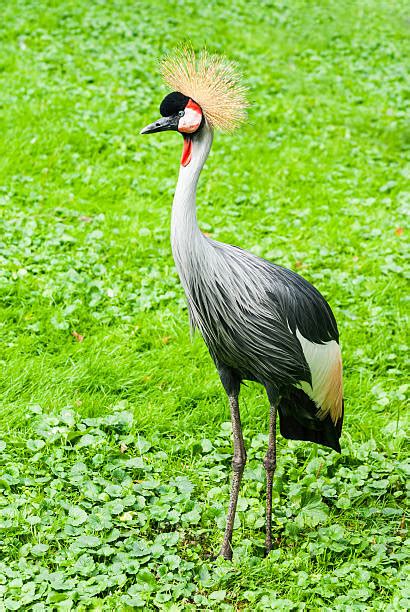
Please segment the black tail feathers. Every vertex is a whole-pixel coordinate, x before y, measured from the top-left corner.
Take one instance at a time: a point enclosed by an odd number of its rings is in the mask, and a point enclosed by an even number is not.
[[[280,420],[280,431],[284,438],[290,439],[308,441],[324,445],[337,451],[341,452],[339,440],[341,434],[343,418],[343,413],[341,418],[335,425],[328,414],[325,419],[321,420],[316,416],[318,409],[314,402],[300,389],[293,388],[286,396],[282,398],[278,407]]]

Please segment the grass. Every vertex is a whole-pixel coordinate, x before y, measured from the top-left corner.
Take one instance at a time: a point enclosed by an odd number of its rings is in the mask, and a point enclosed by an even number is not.
[[[409,153],[408,8],[405,2],[253,2],[164,3],[150,2],[36,2],[5,0],[0,28],[0,199],[2,226],[0,237],[0,362],[0,448],[4,472],[0,479],[0,609],[61,610],[110,609],[401,610],[410,608],[410,592],[405,580],[409,557],[405,528],[405,485],[409,462],[405,442],[406,233],[403,228],[410,173]],[[169,216],[181,145],[179,135],[139,136],[139,129],[156,118],[164,90],[158,75],[157,58],[186,37],[237,61],[246,78],[252,103],[247,124],[233,135],[218,135],[200,185],[198,200],[201,227],[215,238],[240,245],[301,273],[329,299],[339,323],[345,366],[346,417],[341,455],[307,444],[279,440],[279,460],[274,493],[274,530],[278,548],[263,560],[264,515],[262,458],[266,445],[268,405],[261,389],[253,384],[242,391],[242,413],[249,458],[239,506],[233,564],[213,559],[221,540],[228,497],[231,449],[226,399],[202,339],[190,340],[185,303],[169,251]]]

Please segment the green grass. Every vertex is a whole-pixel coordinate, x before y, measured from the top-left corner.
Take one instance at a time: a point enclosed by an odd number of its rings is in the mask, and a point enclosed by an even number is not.
[[[0,261],[0,419],[3,474],[0,478],[0,609],[61,610],[78,609],[253,610],[402,610],[410,608],[410,592],[406,583],[405,486],[409,455],[405,448],[406,255],[405,210],[409,200],[410,165],[408,7],[405,2],[268,1],[156,2],[120,0],[114,2],[5,0],[0,28]],[[157,58],[185,38],[235,59],[244,73],[252,104],[247,124],[233,135],[218,134],[200,184],[198,213],[203,230],[298,271],[319,288],[332,305],[340,327],[345,369],[346,416],[341,455],[312,445],[279,439],[279,457],[274,496],[275,550],[263,560],[264,516],[262,459],[266,445],[268,406],[261,388],[251,384],[242,391],[242,417],[249,454],[234,537],[234,563],[213,560],[221,540],[228,500],[231,450],[227,403],[213,365],[201,338],[190,339],[184,298],[172,261],[168,234],[170,210],[181,145],[179,135],[138,136],[141,128],[155,119],[165,90],[158,75]]]

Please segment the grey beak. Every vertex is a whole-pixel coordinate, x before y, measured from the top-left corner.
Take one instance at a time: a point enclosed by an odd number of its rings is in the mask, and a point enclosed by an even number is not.
[[[145,134],[171,130],[178,130],[178,123],[179,119],[178,115],[174,115],[169,117],[162,117],[153,123],[147,126],[141,130],[140,134]]]

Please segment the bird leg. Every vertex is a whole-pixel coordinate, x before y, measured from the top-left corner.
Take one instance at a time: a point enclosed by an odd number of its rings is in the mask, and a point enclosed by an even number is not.
[[[225,532],[220,554],[224,558],[228,560],[232,560],[232,545],[231,547],[233,529],[240,485],[246,461],[246,454],[242,432],[239,407],[238,394],[229,396],[233,435],[233,445],[234,451],[232,463],[232,468],[233,472],[231,492]]]
[[[272,487],[273,477],[276,466],[276,418],[277,410],[276,403],[271,403],[270,408],[269,431],[269,439],[267,452],[263,462],[266,472],[266,486],[267,490],[266,495],[266,537],[265,544],[266,553],[267,555],[272,549]]]

